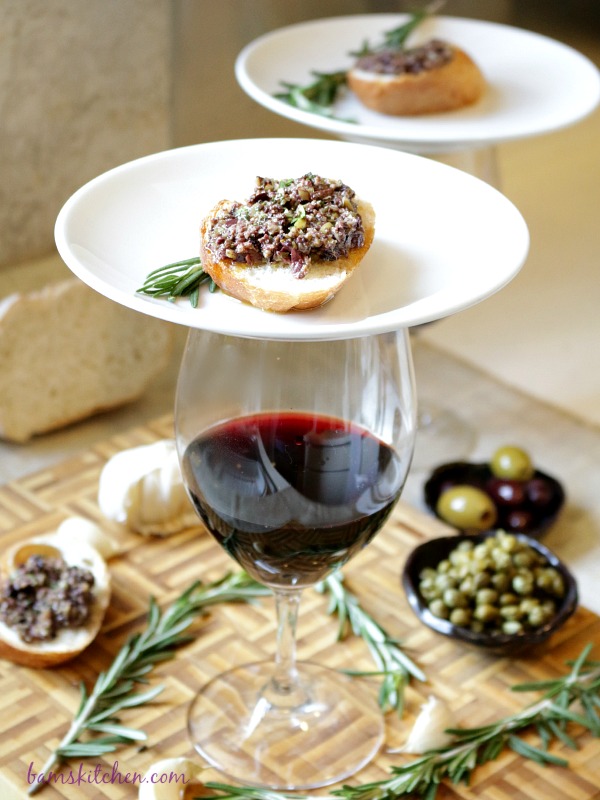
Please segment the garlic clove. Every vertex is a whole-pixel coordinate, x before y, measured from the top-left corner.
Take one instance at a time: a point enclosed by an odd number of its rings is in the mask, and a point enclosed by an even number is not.
[[[55,533],[51,536],[57,543],[69,546],[77,542],[84,542],[95,549],[106,561],[115,555],[119,549],[117,545],[105,531],[100,527],[91,521],[82,517],[75,516],[66,519],[59,525]]]
[[[453,737],[445,731],[456,726],[452,713],[447,704],[435,696],[429,696],[426,702],[421,706],[421,710],[414,723],[407,741],[402,747],[388,750],[387,752],[392,753],[404,752],[412,754],[422,754],[428,751],[442,748],[448,745],[453,741]]]
[[[98,494],[98,503],[101,511],[109,519],[122,524],[134,531],[143,534],[167,535],[198,524],[198,519],[184,487],[174,441],[166,439],[150,444],[128,449],[116,454],[107,462],[100,475]]]
[[[187,785],[199,782],[199,777],[204,767],[184,757],[164,759],[154,763],[147,770],[139,789],[138,800],[182,800]]]

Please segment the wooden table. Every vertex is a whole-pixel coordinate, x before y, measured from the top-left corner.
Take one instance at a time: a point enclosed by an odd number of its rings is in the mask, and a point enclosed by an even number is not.
[[[194,579],[214,580],[232,568],[232,562],[199,526],[166,539],[140,537],[104,520],[96,505],[98,478],[106,459],[120,450],[172,436],[172,419],[168,416],[100,443],[77,457],[0,488],[0,537],[3,545],[53,530],[67,516],[82,515],[98,522],[119,545],[121,553],[110,562],[114,592],[101,634],[86,652],[66,666],[44,671],[27,669],[0,661],[0,704],[3,710],[0,743],[0,797],[25,798],[29,766],[38,771],[64,734],[78,705],[78,684],[82,679],[91,685],[99,671],[106,668],[125,637],[143,626],[150,594],[165,605]],[[409,608],[399,581],[406,554],[421,540],[448,532],[445,525],[401,502],[380,535],[345,569],[346,582],[365,608],[396,638],[424,669],[429,683],[410,685],[404,718],[388,715],[386,746],[395,748],[404,742],[421,704],[432,693],[448,701],[459,725],[481,725],[516,711],[535,698],[509,692],[511,684],[542,679],[564,673],[564,661],[576,656],[588,642],[596,642],[595,657],[600,658],[600,617],[582,607],[545,647],[525,658],[512,660],[482,655],[435,634],[420,623]],[[121,769],[142,772],[158,759],[173,756],[195,757],[184,730],[187,705],[194,693],[207,680],[229,666],[273,656],[275,627],[273,603],[267,599],[257,606],[220,605],[199,621],[197,640],[180,650],[175,660],[157,668],[151,682],[164,684],[165,690],[153,704],[123,714],[123,722],[148,731],[148,750],[130,747],[85,765],[91,770],[98,763],[109,774],[117,758]],[[600,797],[600,740],[574,730],[580,748],[575,752],[556,745],[554,751],[569,759],[570,769],[538,766],[507,751],[499,759],[476,770],[471,787],[443,787],[439,798],[483,798],[490,800],[548,800],[568,798],[587,800]],[[327,616],[326,598],[308,589],[303,600],[299,630],[299,657],[336,667],[371,668],[372,663],[362,640],[352,637],[338,644],[336,620]],[[40,798],[122,798],[135,796],[131,786],[107,785],[45,786]],[[354,778],[355,784],[385,778],[390,766],[408,757],[383,754]],[[207,779],[219,780],[218,773],[207,771]]]

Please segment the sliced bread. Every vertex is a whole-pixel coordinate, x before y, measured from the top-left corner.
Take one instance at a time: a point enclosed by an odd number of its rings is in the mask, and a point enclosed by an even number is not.
[[[64,427],[101,411],[115,408],[139,398],[152,380],[167,363],[173,338],[172,326],[119,305],[96,293],[76,278],[72,277],[33,292],[13,294],[0,301],[0,437],[17,442],[25,442],[35,435]]]

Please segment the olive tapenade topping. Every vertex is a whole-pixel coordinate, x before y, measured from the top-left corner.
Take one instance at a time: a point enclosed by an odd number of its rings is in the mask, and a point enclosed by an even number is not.
[[[434,39],[421,46],[405,50],[387,50],[369,54],[358,59],[354,68],[382,75],[398,75],[407,74],[416,75],[445,65],[450,62],[453,56],[452,48],[446,43],[440,40]]]
[[[20,565],[2,587],[0,594],[0,620],[17,632],[24,643],[49,641],[55,638],[61,628],[80,628],[87,622],[94,599],[93,591],[94,577],[89,570],[76,566],[68,566],[62,558],[33,555]]]
[[[300,178],[280,180],[258,177],[255,190],[245,203],[234,202],[210,222],[207,245],[217,261],[229,260],[238,264],[252,265],[270,263],[290,266],[292,274],[299,279],[305,276],[311,261],[333,261],[346,256],[352,248],[361,247],[364,242],[364,229],[355,198],[355,192],[339,180],[330,180],[308,173]]]

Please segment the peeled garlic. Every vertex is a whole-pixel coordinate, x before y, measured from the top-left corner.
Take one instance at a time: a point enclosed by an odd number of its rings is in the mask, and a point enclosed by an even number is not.
[[[155,443],[125,450],[110,458],[100,475],[98,501],[101,512],[109,519],[124,524],[131,530],[144,534],[169,535],[199,522],[184,488],[174,440],[162,440]]]
[[[143,781],[140,785],[138,796],[138,800],[180,800],[184,797],[186,785],[192,782],[198,781],[199,776],[204,768],[187,758],[181,757],[161,760],[151,765],[146,772]]]
[[[402,752],[414,754],[420,754],[447,746],[453,741],[453,737],[445,731],[456,726],[450,710],[446,703],[434,696],[430,696],[422,706],[419,714],[416,719],[407,741],[403,747],[387,751],[391,753]]]

